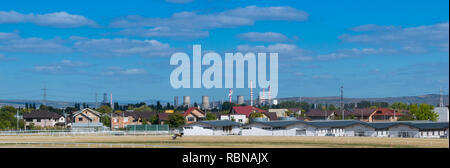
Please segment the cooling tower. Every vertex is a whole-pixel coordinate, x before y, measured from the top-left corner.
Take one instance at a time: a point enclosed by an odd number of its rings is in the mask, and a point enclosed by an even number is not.
[[[190,96],[183,96],[183,106],[190,106]]]
[[[202,96],[202,108],[205,109],[209,109],[209,100],[208,96]]]
[[[237,96],[237,100],[238,100],[237,104],[244,104],[244,96]]]

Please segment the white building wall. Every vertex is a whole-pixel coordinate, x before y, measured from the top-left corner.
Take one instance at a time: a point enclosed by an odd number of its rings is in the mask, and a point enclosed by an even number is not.
[[[209,125],[197,123],[194,124],[186,126],[183,127],[183,131],[184,135],[190,136],[194,136],[219,135],[228,135],[232,134],[237,135],[240,133],[240,128],[237,126],[233,126],[231,130],[232,131],[228,131],[224,132],[223,129],[223,127],[214,127]]]
[[[247,119],[246,115],[237,114],[234,114],[230,115],[222,115],[220,116],[220,120],[232,120],[234,117],[235,121],[236,122],[243,124],[246,124],[248,121],[248,117]]]
[[[406,132],[408,133],[410,137],[420,137],[419,129],[411,127],[407,125],[394,125],[396,126],[389,127],[389,137],[400,137],[399,133]]]
[[[298,130],[304,130],[306,131],[306,135],[303,136],[314,136],[316,135],[315,131],[316,133],[316,128],[310,125],[298,123],[299,124],[295,124],[293,125],[287,126],[287,129],[291,131],[288,133],[292,136],[297,136],[297,131]],[[300,135],[298,135],[298,136],[302,136]]]
[[[242,135],[245,136],[272,136],[272,131],[269,129],[267,130],[262,128],[271,128],[272,127],[261,124],[257,123],[253,123],[248,125],[247,125],[242,128]],[[245,128],[249,128],[250,129],[245,129]]]
[[[359,124],[355,124],[348,127],[346,127],[343,129],[344,131],[342,134],[345,136],[354,136],[360,132],[364,132],[364,136],[375,136],[376,133],[374,128],[367,126]]]

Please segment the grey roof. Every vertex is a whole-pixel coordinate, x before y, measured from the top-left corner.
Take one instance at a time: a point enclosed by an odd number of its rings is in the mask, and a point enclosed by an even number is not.
[[[277,121],[257,121],[251,123],[257,123],[273,127],[284,127],[300,123],[307,124],[316,127],[329,127],[340,128],[347,127],[352,125],[359,124],[371,127],[375,129],[385,129],[397,125],[407,125],[421,130],[432,129],[442,129],[449,128],[449,122],[442,122],[420,121],[409,121],[387,122],[376,122],[372,123],[355,120],[339,120],[317,121],[311,121],[289,120],[279,120]]]
[[[356,120],[330,120],[326,121],[314,121],[306,122],[309,124],[316,127],[347,127],[352,125],[359,124],[363,125],[370,126],[368,123]]]
[[[295,124],[299,123],[303,123],[303,121],[295,120],[279,120],[275,121],[256,121],[251,123],[257,123],[273,127],[284,127]]]
[[[218,127],[229,126],[238,126],[242,125],[240,123],[229,120],[209,120],[207,121],[200,121],[195,123],[189,124],[188,125],[196,124],[197,123],[201,123],[209,125]]]

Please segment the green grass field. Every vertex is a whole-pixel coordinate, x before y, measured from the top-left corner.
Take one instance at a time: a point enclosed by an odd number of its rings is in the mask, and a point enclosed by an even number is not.
[[[449,148],[449,143],[448,139],[432,139],[410,138],[388,138],[366,137],[276,137],[270,136],[266,137],[258,136],[187,136],[174,140],[168,135],[163,136],[0,136],[0,148],[33,148],[37,147],[52,148],[58,148],[62,147],[69,148]]]

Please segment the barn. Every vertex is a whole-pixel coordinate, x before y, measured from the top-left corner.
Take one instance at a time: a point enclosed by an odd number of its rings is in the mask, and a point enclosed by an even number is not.
[[[206,135],[239,135],[240,133],[240,123],[229,120],[210,120],[208,121],[201,121],[185,125],[182,127],[182,131],[186,136],[193,135],[201,136]]]

